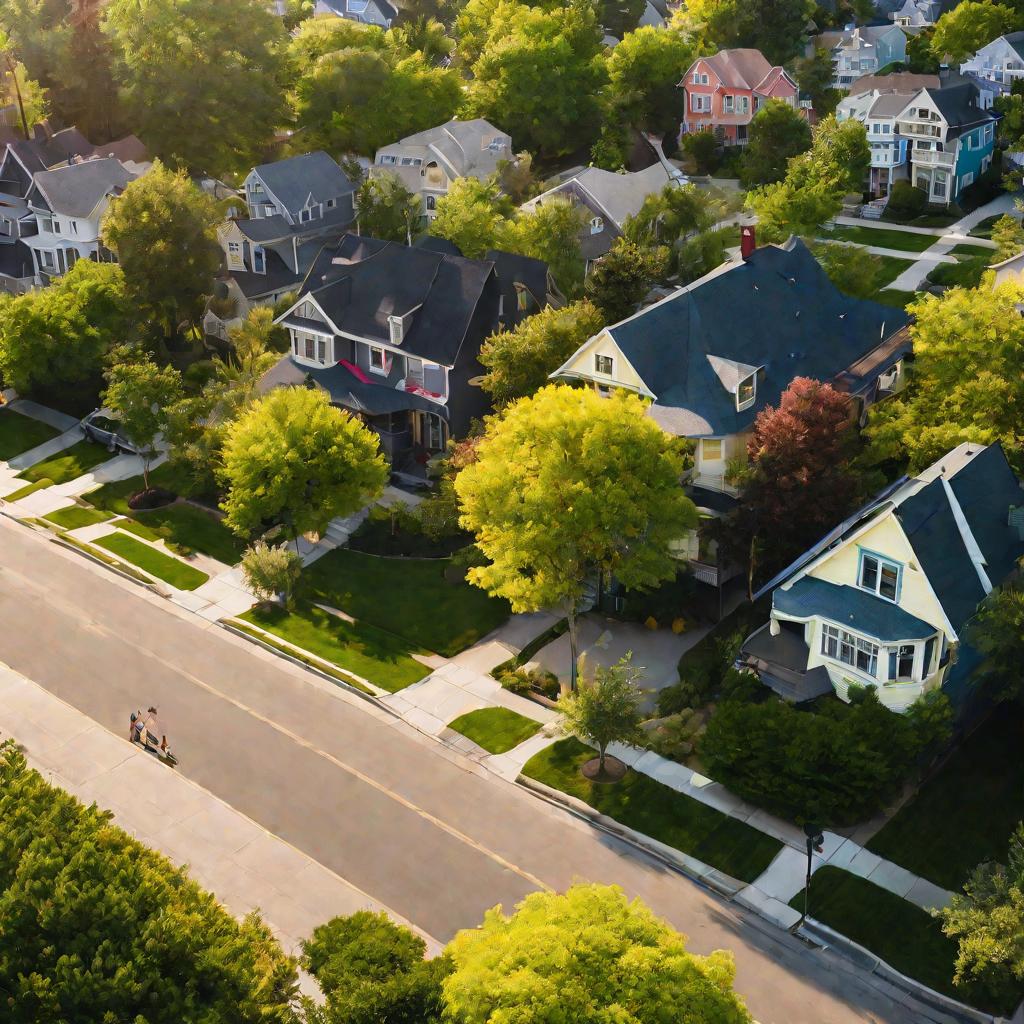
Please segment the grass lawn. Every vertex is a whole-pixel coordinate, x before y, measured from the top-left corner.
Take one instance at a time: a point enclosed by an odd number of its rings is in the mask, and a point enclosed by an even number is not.
[[[465,714],[449,723],[449,728],[465,736],[492,754],[500,754],[512,749],[537,733],[542,728],[541,724],[504,707],[488,707]]]
[[[9,409],[0,409],[0,461],[6,461],[59,435],[58,431],[48,425]]]
[[[918,293],[893,289],[883,289],[874,296],[874,301],[898,308],[904,309],[908,303],[915,301],[919,298]]]
[[[262,628],[301,648],[390,692],[395,692],[424,678],[431,670],[411,657],[408,645],[392,634],[361,623],[349,623],[312,605],[299,604],[291,613],[278,605],[259,605],[237,617]]]
[[[958,942],[943,935],[939,921],[913,904],[849,872],[826,864],[812,875],[810,898],[810,916],[836,930],[877,955],[897,970],[944,994],[991,1012],[1011,1013],[1018,1001],[1012,997],[1001,999],[977,985],[954,986],[952,982]],[[804,896],[802,889],[790,902],[790,906],[802,912]]]
[[[957,890],[975,866],[986,860],[1005,860],[1010,836],[1015,825],[1024,818],[1024,758],[1020,756],[1024,711],[1009,703],[1001,706],[960,748],[935,776],[867,844],[869,849],[946,888]]]
[[[890,228],[876,228],[840,225],[830,230],[823,230],[818,233],[823,237],[852,242],[864,245],[911,252],[921,252],[937,242],[939,237],[935,235],[913,233]]]
[[[891,283],[902,273],[914,264],[912,260],[888,256],[881,256],[877,257],[881,262],[881,268],[875,285],[880,289]]]
[[[491,598],[482,590],[464,582],[450,583],[445,577],[445,570],[451,563],[446,559],[382,558],[339,548],[320,558],[305,570],[300,584],[304,594],[344,611],[355,618],[387,630],[405,639],[411,645],[449,657],[454,656],[503,623],[511,613],[507,602]]]
[[[1000,219],[1002,215],[995,215],[984,219],[977,224],[973,229],[969,231],[969,235],[973,237],[991,238],[991,231],[994,224]]]
[[[997,262],[997,257],[996,250],[986,247],[975,245],[961,243],[954,246],[950,251],[950,255],[958,256],[977,257],[985,257],[991,262]]]
[[[84,496],[87,501],[94,506],[122,516],[134,516],[136,513],[128,507],[128,498],[143,489],[143,476],[138,476],[105,484]],[[150,486],[165,488],[179,494],[189,494],[189,480],[185,473],[166,462],[149,472]]]
[[[934,284],[972,288],[978,287],[988,264],[988,258],[972,258],[964,257],[956,263],[941,263],[928,273],[927,280]]]
[[[108,513],[98,510],[77,505],[73,505],[66,508],[55,511],[44,517],[48,521],[66,530],[71,530],[104,522],[111,518]]]
[[[783,846],[780,842],[749,826],[633,770],[616,784],[594,784],[581,775],[580,766],[595,755],[595,751],[575,738],[568,738],[542,750],[524,765],[523,774],[584,801],[622,824],[697,858],[737,879],[750,882],[764,871]]]
[[[210,579],[207,574],[130,536],[118,533],[98,539],[93,543],[134,564],[149,574],[166,582],[180,590],[194,590]]]
[[[34,482],[47,478],[55,485],[73,480],[114,457],[107,449],[100,445],[83,440],[20,473],[19,478]]]

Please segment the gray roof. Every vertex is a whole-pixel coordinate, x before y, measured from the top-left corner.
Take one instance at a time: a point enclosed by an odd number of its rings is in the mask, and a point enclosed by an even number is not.
[[[978,103],[978,88],[971,82],[944,88],[924,90],[936,107],[954,134],[959,134],[983,123],[996,122],[997,116],[991,111],[982,109]]]
[[[331,209],[324,209],[322,217],[305,222],[300,222],[290,225],[282,215],[278,214],[269,217],[255,218],[236,218],[234,222],[239,231],[253,242],[264,244],[289,239],[293,236],[306,237],[334,233],[336,238],[352,222],[354,214],[351,201],[345,197],[338,205]]]
[[[896,93],[878,95],[873,103],[869,112],[868,117],[896,117],[907,107],[908,95]]]
[[[859,588],[836,584],[806,575],[788,589],[780,588],[773,594],[773,609],[798,618],[808,618],[819,615],[884,643],[903,640],[923,640],[935,635],[938,628],[905,611],[895,604]]]
[[[909,322],[904,311],[844,295],[833,284],[802,241],[792,240],[784,246],[769,245],[756,249],[748,260],[730,263],[607,330],[641,378],[657,396],[650,414],[669,431],[684,436],[730,435],[749,428],[760,409],[777,404],[782,393],[797,375],[830,382],[843,372],[842,386],[854,394],[878,373],[875,361],[862,359],[903,330]],[[729,363],[764,368],[758,379],[756,400],[750,408],[737,412],[735,394],[724,385],[718,371]],[[910,347],[893,344],[883,363],[892,366]]]
[[[88,217],[105,196],[119,194],[136,175],[126,169],[119,160],[112,158],[100,158],[36,173],[34,181],[52,212],[74,217]]]
[[[504,133],[482,117],[468,120],[453,119],[443,124],[403,138],[398,145],[428,147],[437,152],[449,166],[456,176],[470,176],[485,178],[496,171],[498,162],[512,158],[511,146],[491,149],[483,142]],[[393,170],[394,166],[388,165],[386,169]],[[385,150],[393,147],[381,147]]]
[[[924,88],[937,88],[941,85],[939,75],[919,74],[904,72],[898,72],[890,75],[868,75],[857,79],[849,86],[848,96],[856,96],[866,92],[877,91],[881,93],[893,92],[911,96]]]
[[[1024,30],[1008,33],[1001,37],[1023,60],[1024,58]]]
[[[388,315],[410,315],[410,325],[401,347],[416,357],[453,367],[467,336],[477,345],[496,325],[497,293],[495,288],[492,311],[481,306],[488,283],[495,274],[493,262],[474,260],[346,233],[337,246],[324,246],[301,287],[303,296],[311,295],[339,329],[360,337],[389,341]]]
[[[305,206],[307,198],[312,194],[315,202],[322,202],[354,191],[353,185],[337,163],[323,150],[309,153],[258,166],[253,169],[271,193],[295,216]]]

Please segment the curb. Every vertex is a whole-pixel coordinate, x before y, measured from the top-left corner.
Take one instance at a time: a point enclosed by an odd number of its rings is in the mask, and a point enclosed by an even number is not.
[[[169,598],[168,594],[164,592],[156,582],[151,582],[139,579],[131,575],[93,555],[88,551],[66,541],[60,536],[51,535],[49,540],[66,550],[72,551],[108,571],[136,585],[144,588],[162,598]]]
[[[731,901],[747,884],[726,874],[699,860],[634,830],[601,813],[582,801],[520,774],[515,780],[515,784],[548,803],[558,806],[587,821],[594,827],[620,839],[678,873]]]
[[[963,1024],[999,1024],[1010,1019],[979,1010],[932,989],[898,971],[871,951],[812,917],[808,917],[793,933],[799,937],[817,946],[833,950],[859,968],[878,977],[914,998],[921,1003]]]

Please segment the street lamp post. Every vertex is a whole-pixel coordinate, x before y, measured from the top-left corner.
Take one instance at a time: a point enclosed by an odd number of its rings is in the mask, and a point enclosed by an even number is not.
[[[809,906],[809,892],[811,883],[813,854],[823,852],[824,837],[819,826],[808,822],[803,825],[806,841],[807,861],[803,912],[797,926],[802,925],[808,916]]]

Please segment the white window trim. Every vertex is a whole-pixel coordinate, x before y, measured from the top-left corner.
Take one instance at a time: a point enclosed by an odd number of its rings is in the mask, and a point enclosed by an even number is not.
[[[757,373],[755,372],[742,380],[738,383],[736,393],[736,407],[737,411],[742,411],[749,408],[756,402],[757,392]],[[752,383],[752,392],[749,399],[742,401],[740,397],[743,386],[749,382]]]
[[[869,551],[861,549],[859,552],[857,584],[858,588],[874,594],[881,599],[897,604],[901,593],[903,565],[897,561]],[[895,570],[896,577],[895,596],[891,598],[881,593],[882,571],[885,566]],[[877,563],[876,580],[873,588],[864,583],[864,567],[866,559],[871,559]]]
[[[594,353],[594,372],[604,377],[610,377],[614,376],[614,357],[603,353]],[[603,360],[607,360],[609,369],[605,370],[600,368],[601,364]]]
[[[821,621],[819,651],[822,658],[844,666],[873,679],[878,680],[878,663],[882,648],[877,642],[854,632],[841,625],[827,621]],[[874,672],[857,665],[856,654],[859,649],[874,659]],[[853,662],[844,660],[840,655],[844,643],[853,648]],[[826,639],[836,640],[836,655],[829,653],[826,648]],[[834,631],[834,636],[827,631]],[[844,641],[844,636],[850,639]]]
[[[384,347],[371,344],[367,346],[369,351],[368,362],[368,367],[370,372],[383,376],[387,376],[389,372],[387,365],[388,360],[387,351]],[[376,368],[373,364],[374,353],[380,353],[381,366]]]

